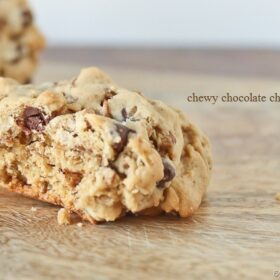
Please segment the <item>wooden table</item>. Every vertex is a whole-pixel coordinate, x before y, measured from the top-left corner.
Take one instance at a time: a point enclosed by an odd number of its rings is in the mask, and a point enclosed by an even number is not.
[[[185,110],[195,122],[199,124],[211,139],[215,163],[211,185],[202,205],[195,215],[188,219],[161,216],[153,218],[135,217],[127,217],[116,222],[94,226],[86,223],[80,228],[76,224],[69,226],[58,226],[56,219],[57,207],[25,198],[0,190],[0,279],[188,279],[280,279],[280,202],[276,201],[275,194],[280,191],[280,103],[249,104],[219,103],[215,105],[206,104],[188,103],[185,98],[193,92],[202,95],[222,95],[227,92],[237,95],[247,94],[251,91],[269,96],[280,89],[280,57],[279,52],[219,50],[205,51],[159,50],[63,50],[55,49],[46,53],[36,81],[53,80],[75,76],[82,65],[96,64],[104,68],[121,84],[132,89],[139,89],[150,97],[164,100]],[[31,207],[36,207],[36,212],[31,211]]]

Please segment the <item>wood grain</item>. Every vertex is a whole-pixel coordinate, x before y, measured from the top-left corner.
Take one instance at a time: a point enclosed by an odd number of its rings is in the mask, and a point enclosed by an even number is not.
[[[191,74],[183,72],[162,73],[156,70],[137,71],[131,68],[105,64],[105,69],[121,84],[129,88],[141,89],[150,97],[164,100],[185,110],[209,135],[212,143],[215,162],[213,176],[208,193],[201,207],[194,216],[188,219],[181,219],[174,217],[127,217],[114,223],[91,225],[86,223],[80,228],[76,224],[69,226],[59,226],[56,221],[57,207],[25,198],[0,190],[0,279],[200,279],[276,279],[274,272],[280,270],[279,248],[280,240],[280,203],[273,198],[280,189],[280,123],[279,104],[244,105],[240,104],[191,104],[186,102],[186,96],[194,91],[203,94],[222,94],[227,91],[242,94],[255,90],[268,95],[280,88],[280,81],[269,79],[242,78]],[[48,79],[55,80],[75,76],[81,65],[69,65],[47,62],[39,71],[37,82]],[[31,207],[37,207],[37,212],[31,211]]]

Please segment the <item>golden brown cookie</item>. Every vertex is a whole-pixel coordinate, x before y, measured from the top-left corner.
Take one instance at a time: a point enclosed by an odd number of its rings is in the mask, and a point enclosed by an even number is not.
[[[0,0],[0,76],[5,77],[10,77],[15,79],[22,83],[28,83],[31,79],[37,65],[38,59],[38,54],[45,44],[44,39],[33,23],[33,16],[26,0]]]
[[[22,86],[10,79],[0,79],[0,180],[2,185],[12,191],[28,196],[62,206],[68,211],[75,212],[88,221],[112,221],[124,215],[128,212],[152,215],[164,212],[178,213],[181,217],[186,217],[194,212],[199,206],[210,179],[211,167],[211,159],[209,143],[205,135],[181,112],[170,107],[162,102],[149,100],[139,93],[127,90],[118,86],[106,75],[96,68],[89,68],[81,71],[78,77],[70,81],[44,84],[36,87],[31,85]]]

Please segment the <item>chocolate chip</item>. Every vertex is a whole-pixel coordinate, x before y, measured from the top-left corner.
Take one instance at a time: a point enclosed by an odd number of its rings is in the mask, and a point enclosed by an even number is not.
[[[116,173],[122,180],[126,178],[126,174],[123,173],[119,171],[115,164],[112,162],[110,160],[108,166],[113,170],[116,172]]]
[[[171,181],[175,176],[176,174],[174,167],[167,161],[163,159],[164,172],[164,176],[163,179],[158,182],[157,183],[157,187],[160,188],[164,188],[166,183]]]
[[[23,84],[31,84],[32,83],[32,79],[31,78],[27,78],[24,82]]]
[[[112,90],[108,89],[105,91],[104,97],[100,104],[102,107],[104,102],[105,101],[106,101],[110,99],[117,94],[117,93]]]
[[[31,25],[32,21],[33,21],[33,17],[30,11],[28,10],[24,10],[22,13],[22,23],[23,27],[29,27],[27,26]]]
[[[125,108],[124,107],[121,111],[121,113],[124,121],[125,120],[129,117],[128,116],[127,112]]]
[[[110,99],[117,94],[113,91],[109,89],[108,91],[108,88],[105,92],[103,100],[100,103],[100,104],[103,108],[103,115],[107,117],[112,118],[112,115],[110,109],[108,100]]]
[[[41,131],[43,130],[45,125],[49,122],[49,118],[47,118],[41,110],[37,108],[28,106],[30,107],[26,107],[23,113],[23,127],[28,131],[32,130]]]
[[[114,149],[118,154],[122,152],[124,148],[127,144],[128,140],[128,137],[129,133],[135,133],[135,131],[125,126],[118,124],[116,124],[116,130],[118,134],[120,137],[120,141],[118,143],[114,143],[113,146]]]
[[[132,108],[128,113],[127,111],[124,107],[121,111],[121,112],[123,119],[124,122],[125,120],[131,118],[137,111],[137,107],[135,106],[133,107]]]

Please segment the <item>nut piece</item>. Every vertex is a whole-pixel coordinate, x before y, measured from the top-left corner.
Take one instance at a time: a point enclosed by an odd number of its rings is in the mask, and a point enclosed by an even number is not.
[[[57,221],[59,225],[69,225],[71,222],[70,216],[70,212],[64,208],[61,208],[58,212],[57,217]]]

